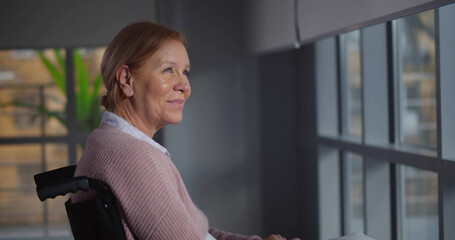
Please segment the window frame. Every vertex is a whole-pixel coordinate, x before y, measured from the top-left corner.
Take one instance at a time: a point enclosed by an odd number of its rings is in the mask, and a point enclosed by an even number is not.
[[[336,66],[338,91],[335,100],[321,100],[320,94],[327,93],[323,90],[330,81],[318,78],[318,60],[316,64],[317,106],[318,116],[336,116],[338,127],[338,133],[333,133],[334,126],[328,126],[330,121],[317,122],[318,131],[317,142],[319,149],[319,168],[323,167],[328,164],[321,165],[321,161],[326,162],[324,150],[356,153],[362,155],[364,160],[365,202],[366,234],[372,233],[371,237],[382,236],[377,239],[386,239],[397,240],[399,233],[399,222],[397,217],[399,208],[397,200],[399,189],[398,165],[404,165],[436,173],[438,180],[438,204],[439,240],[455,238],[455,230],[449,226],[449,221],[455,220],[455,211],[447,209],[455,209],[455,162],[455,150],[450,144],[455,142],[455,128],[449,124],[455,119],[455,111],[450,103],[455,101],[455,96],[452,94],[455,84],[448,76],[455,76],[455,69],[453,63],[455,56],[455,48],[450,43],[455,41],[455,33],[442,32],[442,28],[449,28],[450,23],[446,19],[454,20],[455,3],[449,2],[422,6],[404,11],[393,18],[372,26],[362,26],[362,52],[363,122],[363,137],[361,143],[346,138],[341,132],[341,121],[343,114],[341,108],[340,63],[340,51],[339,46],[332,55],[336,56],[337,62]],[[399,123],[397,119],[399,108],[397,104],[397,74],[394,66],[395,58],[393,44],[393,19],[433,9],[435,13],[436,88],[437,120],[437,148],[432,150],[407,146],[401,146],[397,144],[399,137],[398,133]],[[385,36],[382,40],[384,44],[380,46],[381,51],[385,49],[388,54],[380,58],[386,62],[380,71],[381,77],[387,77],[386,86],[374,85],[375,81],[370,81],[364,75],[371,74],[372,69],[364,66],[364,63],[369,61],[368,52],[376,49],[366,49],[365,44],[371,44],[375,31],[384,32]],[[371,206],[380,203],[370,189],[376,189],[381,186],[385,186],[389,201],[380,206],[381,209],[391,209],[380,216],[380,220],[373,218],[376,209]],[[339,34],[316,41],[316,59],[320,58],[319,53],[327,50],[319,50],[329,39],[339,39]],[[379,107],[383,112],[385,108],[388,116],[373,125],[374,120],[378,120],[370,110],[375,107]],[[367,92],[376,89],[385,97],[374,103]],[[345,226],[343,214],[346,209],[340,210],[341,226]],[[343,207],[343,191],[337,201]],[[372,228],[382,223],[384,228],[380,231]],[[324,231],[320,230],[321,240],[324,235]],[[323,131],[327,126],[332,131]],[[320,225],[324,226],[324,222],[320,218]],[[340,33],[345,32],[354,30],[351,28]],[[319,184],[319,189],[325,188]],[[320,174],[325,170],[319,169]],[[336,109],[332,107],[335,102]],[[379,124],[378,129],[373,128]],[[341,164],[339,168],[344,169]]]

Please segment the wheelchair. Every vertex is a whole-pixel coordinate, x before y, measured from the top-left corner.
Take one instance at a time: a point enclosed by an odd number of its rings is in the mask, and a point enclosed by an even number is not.
[[[41,201],[59,196],[63,196],[73,192],[95,190],[98,196],[89,200],[73,203],[70,198],[65,202],[65,206],[72,232],[75,240],[125,240],[126,238],[114,195],[106,185],[101,181],[83,176],[73,177],[77,165],[73,165],[34,175],[37,194]]]

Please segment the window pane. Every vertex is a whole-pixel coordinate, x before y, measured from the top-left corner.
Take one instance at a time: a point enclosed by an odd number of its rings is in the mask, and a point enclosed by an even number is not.
[[[68,238],[72,236],[71,230],[69,225],[65,208],[64,203],[68,198],[68,196],[60,196],[50,200],[46,202],[47,208],[47,222],[48,220],[47,230],[46,234],[50,237],[57,237],[59,238],[64,237]],[[66,166],[68,165],[68,147],[63,144],[45,144],[46,165],[47,171]]]
[[[3,137],[32,136],[40,136],[42,132],[41,126],[42,118],[40,118],[36,111],[32,110],[33,109],[13,105],[13,102],[19,101],[23,104],[30,104],[35,102],[39,102],[39,90],[32,88],[9,86],[8,87],[2,86],[0,89],[0,103],[2,107],[0,109],[0,136]]]
[[[33,180],[33,175],[44,171],[44,167],[47,166],[47,170],[67,165],[68,163],[68,151],[66,145],[62,144],[46,144],[43,152],[43,146],[40,144],[26,144],[22,145],[12,145],[0,146],[0,239],[11,238],[17,238],[21,239],[34,237],[67,236],[72,236],[68,226],[65,208],[63,204],[64,198],[59,197],[50,201],[41,202],[36,195],[35,184]],[[47,161],[43,161],[43,155]]]
[[[361,91],[362,87],[361,68],[361,57],[360,34],[360,30],[356,30],[345,34],[340,35],[341,51],[341,57],[340,61],[341,67],[342,95],[343,109],[343,128],[342,130],[344,134],[358,137],[362,137],[362,95]]]
[[[344,166],[345,172],[345,184],[346,202],[345,206],[346,206],[345,212],[346,214],[345,219],[346,225],[345,233],[360,232],[364,232],[364,190],[363,167],[363,159],[361,155],[350,153],[346,153],[345,156]]]
[[[438,12],[439,50],[439,80],[441,111],[440,109],[441,125],[441,142],[442,157],[447,160],[455,161],[455,149],[453,146],[455,142],[455,125],[453,124],[455,121],[455,109],[454,105],[455,99],[454,91],[455,87],[455,44],[455,28],[452,26],[455,21],[455,3],[439,8]],[[453,229],[453,237],[447,238],[445,239],[455,239],[455,228]],[[455,210],[453,215],[455,219]]]
[[[435,50],[435,35],[434,10],[425,12],[409,16],[396,21],[397,46],[398,62],[399,94],[399,100],[400,106],[399,110],[400,122],[400,136],[402,143],[413,145],[435,148],[437,143],[436,138],[436,85],[435,62],[436,53]]]
[[[320,239],[331,239],[340,236],[342,232],[341,215],[341,201],[340,196],[341,192],[340,177],[340,155],[338,149],[320,146],[318,150],[318,171],[319,217],[319,223]]]
[[[418,240],[439,239],[438,214],[438,191],[437,174],[432,172],[421,170],[412,167],[402,166],[400,168],[399,177],[401,184],[399,188],[400,216],[401,235],[400,240]]]
[[[49,143],[45,145],[46,169],[46,171],[52,170],[58,168],[65,167],[63,166],[68,166],[68,148],[66,144],[53,144]]]
[[[48,118],[45,122],[45,135],[51,136],[60,135],[67,135],[67,130],[66,125],[61,119],[66,117],[65,109],[66,105],[66,93],[63,93],[57,86],[52,84],[44,89],[44,93],[47,98],[45,102],[45,107],[51,111],[55,112],[59,117],[52,117]]]
[[[33,145],[7,146],[0,146],[0,238],[31,235],[41,231],[33,227],[43,223],[43,206],[36,195],[33,179],[33,174],[41,170],[41,148],[39,144]]]
[[[104,86],[102,83],[100,72],[100,67],[103,54],[106,48],[102,47],[100,48],[81,48],[74,50],[75,69],[74,70],[75,75],[76,103],[76,111],[79,130],[83,132],[89,132],[98,126],[101,119],[101,108],[99,104],[99,99],[101,94],[104,94],[105,90]]]
[[[65,119],[65,111],[66,99],[65,95],[58,85],[50,70],[46,67],[38,52],[34,50],[2,50],[0,53],[0,137],[39,136],[44,134],[49,135],[62,135],[66,134],[66,128],[64,123],[58,119]],[[56,65],[57,59],[53,50],[44,50],[42,53],[43,58],[47,59]],[[48,117],[43,126],[44,113],[49,113]],[[61,68],[57,67],[58,71],[63,77],[64,73]]]
[[[50,237],[59,237],[57,238],[65,237],[69,239],[73,238],[66,211],[64,203],[69,199],[68,195],[63,197],[58,197],[47,202],[48,218],[48,224],[49,222],[47,233]]]
[[[337,82],[338,77],[337,74],[337,51],[335,38],[333,37],[316,42],[315,58],[316,64],[316,90],[317,118],[318,136],[338,136],[340,132],[339,131],[338,103]]]

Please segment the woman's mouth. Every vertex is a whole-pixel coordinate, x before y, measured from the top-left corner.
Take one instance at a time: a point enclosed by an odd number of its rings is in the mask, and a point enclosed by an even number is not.
[[[185,101],[181,99],[174,99],[166,101],[171,104],[173,106],[177,108],[182,109],[183,107],[183,105]]]

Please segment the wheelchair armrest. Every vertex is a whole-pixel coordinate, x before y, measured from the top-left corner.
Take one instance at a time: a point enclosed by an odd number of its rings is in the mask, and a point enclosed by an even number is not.
[[[41,173],[34,175],[35,184],[40,187],[40,186],[44,186],[53,183],[57,182],[61,180],[68,179],[73,177],[76,169],[76,165],[72,165],[70,166],[64,167],[49,171]]]
[[[83,175],[79,177],[75,177],[61,180],[41,186],[37,186],[36,188],[39,199],[43,201],[49,198],[54,198],[60,195],[64,196],[68,193],[74,193],[81,190],[84,191],[89,191],[90,186],[89,185],[89,179]]]
[[[65,195],[70,192],[74,193],[79,190],[88,191],[89,189],[89,182],[87,177],[73,177],[76,169],[76,165],[64,167],[50,171],[34,175],[34,179],[37,186],[36,188],[39,199],[42,201],[46,200],[48,198],[54,198],[60,195]]]
[[[76,165],[69,166],[45,172],[34,175],[36,185],[36,189],[39,199],[43,201],[49,198],[54,198],[60,195],[65,195],[68,193],[74,193],[78,191],[88,191],[92,188],[96,191],[103,196],[108,197],[115,199],[115,197],[109,189],[106,184],[98,180],[90,178],[83,176],[74,177]]]

